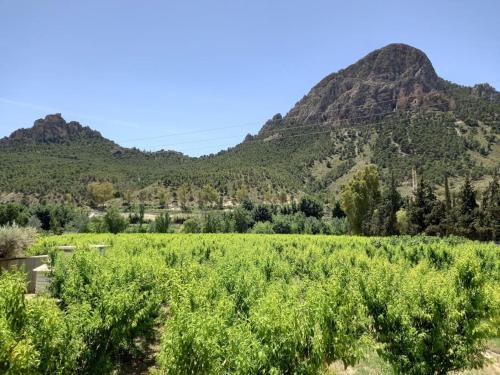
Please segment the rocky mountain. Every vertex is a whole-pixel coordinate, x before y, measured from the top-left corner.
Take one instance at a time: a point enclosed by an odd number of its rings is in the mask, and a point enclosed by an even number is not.
[[[278,115],[264,125],[260,134],[265,135],[273,128],[281,126],[301,126],[309,124],[351,124],[371,122],[381,118],[386,114],[398,110],[403,111],[423,109],[427,111],[447,111],[454,108],[455,104],[453,99],[443,93],[447,83],[438,77],[429,59],[422,51],[404,44],[391,44],[385,47],[372,52],[354,64],[345,69],[327,76],[311,89],[309,93],[296,104],[284,118]]]
[[[10,136],[0,140],[5,144],[37,142],[40,143],[64,143],[73,142],[82,139],[97,139],[104,140],[101,134],[87,126],[83,126],[76,121],[66,122],[60,113],[48,115],[45,118],[36,120],[32,128],[26,128],[15,130]]]
[[[285,115],[278,114],[264,124],[258,134],[247,136],[242,143],[214,155],[192,158],[173,152],[143,152],[136,149],[126,149],[103,137],[97,132],[76,122],[67,122],[58,114],[37,120],[32,128],[19,130],[0,141],[0,174],[8,177],[0,179],[0,190],[55,195],[69,192],[83,196],[86,184],[94,180],[108,180],[115,183],[119,191],[142,188],[159,180],[174,193],[179,186],[186,184],[195,189],[207,184],[213,185],[228,199],[233,199],[239,190],[248,190],[257,198],[268,200],[277,195],[289,197],[303,191],[331,196],[337,194],[341,186],[362,165],[375,162],[384,176],[395,175],[404,193],[409,184],[412,169],[416,168],[421,175],[439,185],[446,173],[452,183],[469,173],[477,184],[485,183],[500,163],[500,93],[487,84],[465,87],[451,83],[439,77],[425,53],[413,47],[402,44],[391,44],[369,54],[354,64],[324,78]]]

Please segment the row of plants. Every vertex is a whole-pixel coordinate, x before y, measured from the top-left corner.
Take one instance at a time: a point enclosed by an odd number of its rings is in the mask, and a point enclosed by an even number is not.
[[[33,254],[51,252],[54,266],[51,295],[24,300],[22,280],[8,273],[1,275],[0,318],[1,341],[0,372],[16,373],[16,369],[29,368],[32,373],[107,373],[128,359],[141,357],[141,346],[155,331],[155,323],[161,326],[161,344],[157,359],[157,372],[168,374],[322,374],[333,361],[352,366],[374,349],[397,373],[418,374],[440,374],[483,365],[486,340],[500,333],[500,252],[494,244],[482,244],[458,238],[408,237],[374,238],[341,236],[333,238],[324,236],[211,234],[207,235],[185,234],[166,235],[152,234],[69,234],[41,238],[32,249]],[[76,244],[77,250],[71,258],[54,252],[54,247],[63,244]],[[89,244],[104,243],[111,246],[104,257],[88,249]],[[31,346],[22,350],[21,342]]]

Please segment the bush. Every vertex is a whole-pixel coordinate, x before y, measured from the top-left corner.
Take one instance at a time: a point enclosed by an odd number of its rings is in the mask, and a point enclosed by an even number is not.
[[[170,228],[171,223],[171,219],[169,214],[170,213],[166,212],[163,214],[158,215],[155,220],[151,225],[150,228],[152,232],[161,233],[168,233]]]
[[[276,233],[283,234],[288,234],[292,233],[292,226],[291,219],[289,216],[283,215],[276,215],[275,217],[274,215],[272,227],[274,232]]]
[[[230,215],[223,213],[214,212],[210,212],[205,215],[203,223],[203,233],[228,233],[234,231],[234,222]]]
[[[338,218],[336,217],[332,219],[331,230],[331,234],[338,235],[343,235],[348,233],[349,231],[349,225],[348,221],[346,217]]]
[[[268,222],[257,222],[254,226],[252,232],[258,234],[273,234],[274,232],[273,228],[271,223],[267,221]]]
[[[306,218],[305,222],[304,233],[311,234],[320,234],[322,231],[322,224],[320,220],[313,216],[310,216]]]
[[[88,232],[89,231],[90,221],[88,214],[85,212],[81,211],[76,213],[75,214],[70,222],[65,226],[65,230],[69,232],[84,233]]]
[[[117,209],[112,208],[107,211],[105,217],[104,215],[104,220],[106,227],[108,231],[115,234],[121,232],[125,231],[128,225],[127,221],[120,213]]]
[[[37,234],[36,229],[29,227],[22,228],[13,223],[13,225],[0,227],[0,258],[5,257],[6,258],[23,255],[24,251],[35,241]]]
[[[94,216],[90,218],[88,226],[88,231],[92,233],[104,233],[107,231],[106,224],[103,217],[98,216]]]
[[[195,218],[192,218],[185,220],[183,224],[182,231],[185,233],[201,233],[202,226],[200,222],[200,221]]]

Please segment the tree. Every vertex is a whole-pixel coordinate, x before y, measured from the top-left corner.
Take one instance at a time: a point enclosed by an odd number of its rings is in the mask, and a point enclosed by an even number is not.
[[[269,207],[268,207],[264,205],[260,205],[256,207],[255,207],[253,211],[253,218],[255,222],[268,222],[272,221],[272,213]]]
[[[426,183],[423,178],[422,178],[414,194],[413,198],[410,202],[408,209],[408,217],[410,225],[410,232],[414,234],[425,232],[428,227],[432,225],[434,229],[440,224],[443,218],[444,210],[442,206],[435,196],[434,191],[431,185]]]
[[[232,215],[234,222],[234,227],[236,231],[237,232],[241,233],[245,233],[252,227],[253,223],[253,219],[250,212],[242,207],[238,207],[232,211]]]
[[[115,189],[112,183],[108,182],[92,182],[87,185],[87,191],[89,195],[90,199],[98,205],[102,205],[105,202],[113,198]]]
[[[332,218],[344,218],[346,215],[344,211],[342,210],[340,201],[336,200],[334,206],[332,210]]]
[[[356,173],[348,184],[342,188],[341,202],[341,206],[346,214],[351,226],[352,231],[357,234],[362,233],[363,224],[364,220],[369,220],[371,214],[380,198],[379,181],[379,173],[374,165],[368,165]]]
[[[152,222],[151,228],[153,232],[160,233],[168,233],[171,223],[171,219],[168,212],[164,212],[163,214],[158,215],[153,223]]]
[[[456,212],[458,229],[458,233],[470,237],[474,237],[477,233],[475,226],[477,224],[478,214],[478,207],[476,199],[476,193],[473,188],[469,177],[467,176],[461,189],[458,195],[458,199],[456,207]]]
[[[217,203],[218,202],[219,194],[216,189],[211,186],[212,185],[206,184],[208,185],[204,185],[198,195],[198,203],[200,207],[201,208],[202,208],[207,204],[212,205]]]
[[[499,240],[500,234],[500,188],[496,171],[495,172],[493,178],[485,191],[484,190],[481,211],[481,239]]]
[[[397,213],[401,206],[402,197],[397,190],[395,180],[393,175],[391,175],[391,181],[388,189],[383,193],[382,201],[380,206],[380,210],[382,217],[382,225],[379,232],[377,234],[386,236],[389,235],[394,235],[398,233],[397,220]]]
[[[449,211],[451,208],[451,196],[450,194],[448,177],[446,174],[444,178],[445,196],[445,206],[447,211]]]
[[[459,193],[459,212],[463,215],[467,215],[473,212],[478,206],[476,200],[476,193],[473,188],[470,179],[467,175],[463,186]]]
[[[189,185],[185,184],[182,184],[177,190],[176,194],[177,196],[178,201],[182,210],[185,211],[187,208],[188,194],[189,196],[190,189]]]
[[[254,205],[252,201],[248,198],[246,198],[242,201],[241,206],[241,207],[248,211],[252,211],[254,209]]]
[[[314,217],[318,219],[320,219],[323,215],[323,204],[318,200],[314,198],[310,197],[302,197],[302,198],[299,205],[299,210],[304,213],[306,217]]]
[[[111,208],[107,210],[107,211],[104,217],[105,224],[108,231],[115,234],[123,231],[127,228],[128,224],[124,217],[120,213],[116,208]]]
[[[235,197],[238,202],[242,202],[247,199],[248,199],[249,194],[247,189],[245,186],[241,186],[235,193]]]

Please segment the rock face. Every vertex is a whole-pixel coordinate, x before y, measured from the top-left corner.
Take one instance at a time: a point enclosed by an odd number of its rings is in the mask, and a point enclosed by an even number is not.
[[[301,100],[294,107],[285,117],[275,117],[264,125],[259,135],[266,135],[270,129],[274,129],[278,126],[289,126],[319,123],[343,124],[373,121],[396,109],[404,110],[421,109],[446,111],[452,108],[455,103],[442,92],[445,82],[438,77],[428,57],[421,51],[413,47],[403,44],[391,44],[385,47],[372,52],[354,64],[336,73],[331,74],[322,80]]]
[[[2,142],[7,143],[31,142],[46,143],[62,143],[69,142],[84,138],[103,139],[103,138],[99,132],[83,126],[79,123],[74,121],[66,122],[60,113],[48,115],[43,119],[36,120],[32,128],[22,129],[15,130],[9,137],[3,139]]]
[[[481,98],[489,100],[495,102],[500,103],[500,93],[495,90],[492,86],[487,83],[483,83],[481,84],[477,84],[471,88],[471,95]]]

